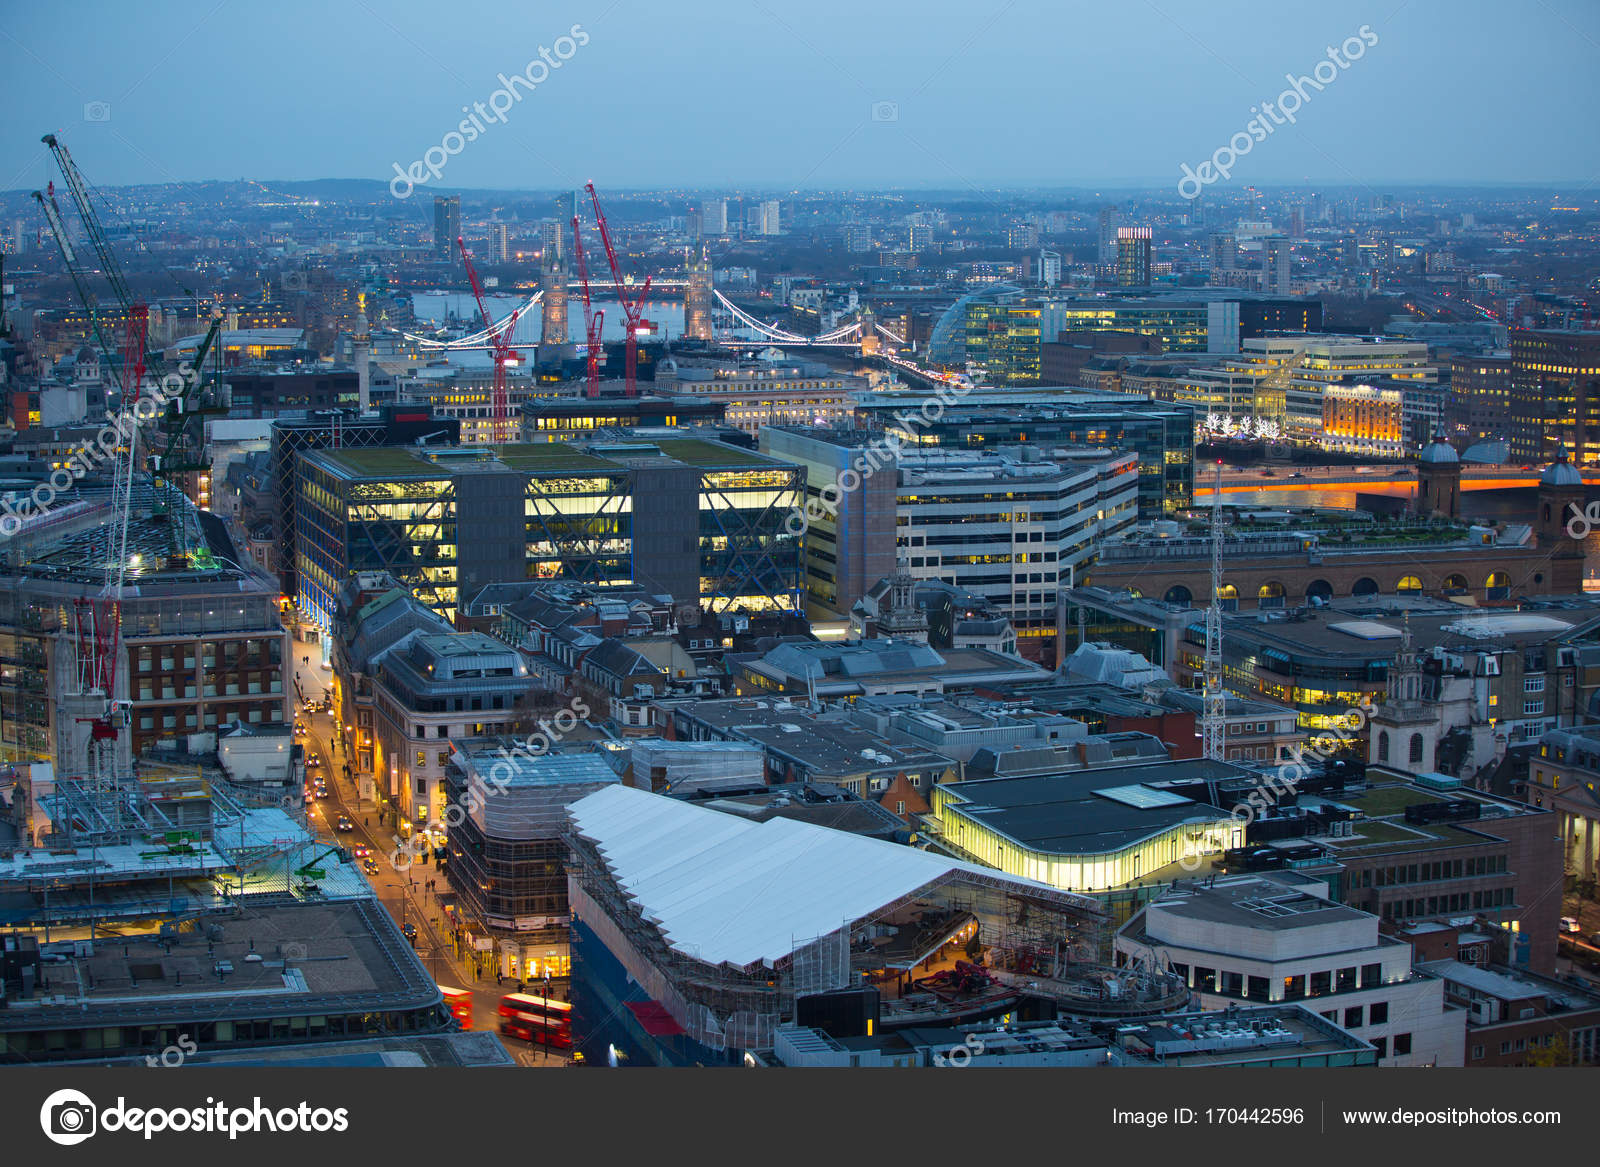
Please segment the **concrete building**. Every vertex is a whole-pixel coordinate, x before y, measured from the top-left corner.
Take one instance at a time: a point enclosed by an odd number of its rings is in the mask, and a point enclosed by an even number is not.
[[[1042,448],[1091,446],[1134,453],[1138,460],[1138,512],[1141,519],[1152,519],[1193,506],[1194,474],[1193,454],[1195,413],[1190,407],[1124,395],[1067,388],[970,390],[931,421],[918,414],[928,398],[920,392],[885,390],[857,397],[854,412],[859,423],[916,446],[983,448],[1028,443]],[[906,414],[915,417],[911,426],[902,419]]]
[[[444,784],[455,742],[513,732],[532,684],[528,668],[517,651],[482,633],[441,634],[418,630],[407,634],[366,666],[372,682],[373,728],[373,771],[380,788],[392,802],[404,833],[427,830],[443,821],[448,796]]]
[[[1223,614],[1224,684],[1242,696],[1264,698],[1296,709],[1301,728],[1316,734],[1353,726],[1354,740],[1367,742],[1368,730],[1353,724],[1352,713],[1356,706],[1385,699],[1390,673],[1409,635],[1422,659],[1422,687],[1428,726],[1417,749],[1395,738],[1392,756],[1373,759],[1434,771],[1439,765],[1438,743],[1455,727],[1490,726],[1493,731],[1472,751],[1471,773],[1488,764],[1505,743],[1537,738],[1550,729],[1573,722],[1576,710],[1575,655],[1559,650],[1563,639],[1595,627],[1600,611],[1587,597],[1549,603],[1539,611],[1471,611],[1443,599],[1371,599],[1366,601],[1340,600],[1326,608],[1288,613]],[[1179,685],[1196,688],[1203,672],[1204,620],[1197,612],[1190,619],[1172,668]]]
[[[1057,1067],[1224,1068],[1366,1067],[1378,1064],[1378,1054],[1372,1044],[1299,1006],[1236,1006],[1225,1016],[1194,1011],[1111,1021],[1080,1018],[963,1027],[959,1034],[947,1028],[912,1029],[866,1036],[849,1033],[835,1035],[820,1027],[785,1026],[778,1029],[773,1057],[778,1065],[813,1067]]]
[[[909,641],[877,639],[844,643],[786,642],[759,656],[739,660],[735,667],[735,688],[741,695],[810,694],[826,698],[898,693],[935,694],[997,684],[1043,679],[1049,672],[1022,659],[982,649],[953,649],[941,651]]]
[[[1463,428],[1472,440],[1509,438],[1512,424],[1511,407],[1512,361],[1509,350],[1478,353],[1465,353],[1451,357],[1449,380],[1451,399],[1451,422]]]
[[[1553,521],[1538,532],[1526,525],[1468,526],[1432,518],[1379,528],[1338,518],[1299,516],[1303,521],[1277,528],[1242,525],[1224,534],[1222,553],[1227,578],[1220,595],[1225,609],[1241,611],[1323,605],[1335,600],[1373,600],[1390,596],[1474,596],[1478,604],[1505,604],[1514,598],[1574,595],[1581,590],[1582,558],[1578,543]],[[1198,530],[1168,536],[1137,529],[1103,546],[1088,573],[1093,584],[1112,590],[1128,589],[1178,604],[1206,603],[1211,593],[1209,538]]]
[[[1231,876],[1178,884],[1119,928],[1115,943],[1119,964],[1170,969],[1186,981],[1203,1009],[1218,1010],[1241,1004],[1295,1002],[1375,1046],[1381,1066],[1461,1066],[1464,1059],[1465,1011],[1446,1006],[1444,981],[1413,968],[1411,945],[1381,934],[1379,917],[1331,901],[1327,883],[1289,870],[1261,875]]]
[[[882,433],[856,429],[768,426],[759,431],[762,451],[805,468],[805,601],[807,614],[820,620],[845,616],[872,586],[895,570],[898,485],[898,456],[883,443]],[[832,507],[823,506],[822,489],[831,486]]]
[[[1600,1064],[1600,995],[1572,983],[1531,974],[1526,970],[1442,960],[1420,963],[1419,970],[1444,982],[1447,1003],[1466,1014],[1463,1064],[1470,1067],[1535,1066],[1591,1066]]]
[[[1551,730],[1540,737],[1530,762],[1525,798],[1533,805],[1556,812],[1563,849],[1565,870],[1581,880],[1600,878],[1600,796],[1596,789],[1600,779],[1600,729],[1575,728],[1570,730]]]
[[[712,359],[677,355],[663,359],[656,368],[655,392],[670,399],[685,396],[724,403],[726,423],[755,437],[766,425],[834,425],[846,420],[851,413],[854,395],[868,390],[865,378],[838,372],[827,365],[806,361],[752,361],[735,358]]]
[[[220,518],[197,510],[180,494],[168,517],[155,518],[157,498],[148,478],[134,481],[128,535],[127,589],[121,602],[121,655],[116,665],[116,692],[105,696],[126,703],[119,743],[127,759],[191,735],[213,733],[237,721],[253,727],[286,721],[285,664],[290,644],[280,619],[277,583],[256,567]],[[52,762],[58,775],[81,775],[87,771],[88,717],[103,715],[105,706],[73,695],[77,605],[103,595],[111,506],[110,489],[86,484],[57,496],[50,512],[29,512],[14,533],[0,540],[6,563],[0,571],[0,642],[9,664],[0,678],[0,743],[12,759]]]
[[[1335,899],[1383,919],[1386,926],[1398,929],[1426,921],[1474,920],[1481,929],[1502,933],[1510,963],[1543,975],[1554,972],[1562,885],[1562,847],[1554,811],[1473,790],[1455,778],[1391,766],[1368,766],[1365,787],[1336,794],[1300,794],[1297,815],[1287,819],[1270,813],[1252,825],[1251,836],[1269,836],[1268,848],[1313,846],[1321,853],[1295,865],[1304,874],[1327,878]]]
[[[985,598],[1009,620],[1021,640],[1043,641],[1040,652],[1023,651],[1029,657],[1050,656],[1056,632],[1058,588],[1074,586],[1077,574],[1090,566],[1099,543],[1133,526],[1137,518],[1137,459],[1130,453],[1021,447],[974,453],[936,448],[901,451],[896,504],[896,547],[916,579],[937,579]]]
[[[1579,466],[1600,460],[1600,330],[1515,329],[1511,334],[1510,441],[1513,462],[1546,463],[1568,453]]]
[[[893,742],[840,714],[815,715],[787,701],[739,698],[676,703],[672,708],[670,726],[676,741],[743,743],[761,749],[765,760],[765,780],[770,786],[794,783],[833,785],[858,798],[878,798],[897,781],[903,781],[925,799],[936,785],[957,776],[958,763],[918,741]]]

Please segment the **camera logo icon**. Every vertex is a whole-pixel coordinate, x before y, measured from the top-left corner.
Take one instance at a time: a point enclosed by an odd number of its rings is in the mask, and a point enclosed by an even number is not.
[[[83,121],[88,122],[107,122],[111,119],[112,113],[110,104],[102,101],[90,101],[83,106]]]
[[[97,1107],[86,1095],[76,1089],[60,1089],[49,1095],[41,1106],[40,1117],[41,1126],[46,1137],[58,1145],[70,1146],[80,1144],[94,1135],[97,1129]]]
[[[899,121],[899,107],[897,103],[890,101],[879,101],[871,104],[871,120],[885,123]]]

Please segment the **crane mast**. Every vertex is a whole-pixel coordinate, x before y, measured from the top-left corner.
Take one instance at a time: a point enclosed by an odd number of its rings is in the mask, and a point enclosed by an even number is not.
[[[572,222],[574,255],[583,292],[583,303],[586,337],[586,393],[589,398],[597,398],[599,394],[598,362],[601,350],[601,331],[605,312],[593,308],[586,256],[581,237],[581,227],[578,215],[573,215]]]
[[[643,306],[651,287],[652,277],[647,275],[637,295],[630,299],[609,232],[609,228],[593,183],[589,182],[585,188],[591,198],[598,228],[612,274],[618,298],[624,313],[626,327],[625,372],[626,394],[631,397],[637,395],[637,335],[642,323]]]
[[[1221,462],[1217,466],[1210,530],[1211,542],[1211,600],[1206,612],[1206,634],[1204,668],[1204,688],[1202,713],[1203,757],[1223,761],[1225,745],[1226,696],[1222,683],[1222,647],[1221,585],[1222,563],[1221,484]]]
[[[510,441],[513,436],[512,432],[506,369],[520,363],[519,355],[512,347],[510,341],[515,329],[519,310],[513,311],[505,329],[497,332],[487,304],[483,286],[462,237],[458,235],[457,244],[463,259],[471,287],[482,317],[494,355],[494,373],[492,411],[492,441],[498,443]]]

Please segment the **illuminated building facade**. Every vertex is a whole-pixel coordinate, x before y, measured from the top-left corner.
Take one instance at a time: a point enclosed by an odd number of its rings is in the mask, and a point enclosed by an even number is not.
[[[667,357],[656,368],[655,392],[673,399],[685,395],[726,403],[726,423],[755,437],[765,425],[834,425],[850,417],[854,394],[868,390],[867,378],[842,373],[820,363],[725,360],[697,360],[681,357]]]
[[[1212,854],[1244,844],[1244,821],[1230,812],[1154,785],[1209,765],[1222,777],[1243,773],[1230,765],[1196,761],[1103,767],[1083,771],[994,778],[936,784],[929,793],[933,810],[928,822],[943,845],[962,857],[1067,891],[1098,893],[1130,886],[1168,867],[1176,874],[1185,857]]]
[[[622,443],[546,442],[497,448],[322,450],[305,453],[300,460],[296,524],[296,558],[300,605],[327,627],[341,586],[354,573],[385,570],[433,610],[453,620],[462,592],[472,595],[487,584],[537,579],[572,580],[604,588],[635,584],[716,610],[792,610],[799,605],[801,540],[784,527],[792,511],[803,502],[804,472],[800,467],[722,443],[685,438]]]
[[[1041,352],[1041,308],[1034,306],[974,301],[966,307],[966,353],[968,362],[985,371],[989,382],[995,384],[1036,384],[1039,380]]]
[[[1398,457],[1404,454],[1403,413],[1404,409],[1403,393],[1397,389],[1358,384],[1329,386],[1324,391],[1321,447],[1325,450],[1362,456]]]
[[[1151,284],[1152,264],[1152,229],[1148,227],[1122,227],[1117,229],[1116,282],[1119,287],[1147,287]]]
[[[1579,466],[1600,460],[1600,330],[1546,330],[1519,329],[1511,333],[1510,452],[1513,462],[1555,462],[1563,451]]]

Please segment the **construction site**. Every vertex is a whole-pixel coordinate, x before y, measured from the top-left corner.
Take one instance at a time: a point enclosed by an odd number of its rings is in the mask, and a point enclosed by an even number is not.
[[[855,1014],[864,1033],[899,1027],[962,1024],[1005,1017],[1140,1016],[1169,1012],[1188,1003],[1188,990],[1177,978],[1154,970],[1110,968],[1111,923],[1094,900],[931,853],[782,818],[759,823],[624,787],[608,787],[571,807],[574,1045],[589,1060],[615,1049],[645,1065],[739,1064],[746,1053],[772,1049],[778,1028],[818,1010]]]

